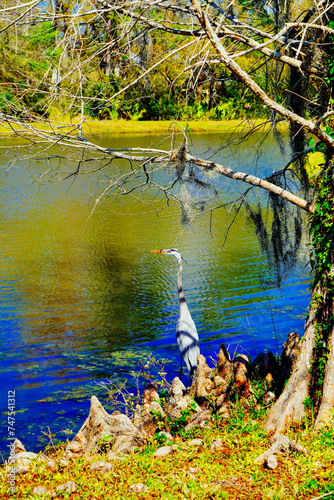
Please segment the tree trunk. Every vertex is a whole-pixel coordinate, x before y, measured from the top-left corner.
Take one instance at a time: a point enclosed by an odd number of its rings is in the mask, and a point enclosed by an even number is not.
[[[327,278],[320,291],[319,300],[321,301],[317,308],[318,327],[317,338],[315,343],[314,350],[315,354],[314,359],[314,375],[311,384],[310,390],[314,396],[314,401],[316,405],[317,415],[315,427],[317,429],[329,421],[334,404],[334,337],[333,333],[334,329],[334,297],[333,288],[334,266],[332,263],[331,270],[328,274]],[[332,250],[331,255],[333,261],[334,255]]]
[[[334,405],[334,342],[333,327],[331,319],[333,315],[333,301],[329,300],[327,291],[317,286],[313,292],[310,310],[305,326],[305,334],[301,340],[299,356],[294,369],[284,390],[276,403],[270,410],[263,427],[270,432],[284,432],[293,423],[300,423],[305,413],[305,408],[312,400],[316,416],[315,429],[319,428],[327,423],[331,416]],[[318,313],[325,314],[329,320],[325,322],[325,329],[319,327],[324,325]],[[318,303],[321,296],[321,304]],[[331,327],[326,329],[327,325]]]
[[[315,424],[315,429],[322,427],[330,419],[334,405],[334,341],[333,328],[332,328],[330,341],[329,344],[330,347],[329,358],[326,365],[324,382],[323,386],[322,399]]]
[[[315,310],[311,306],[308,318],[305,325],[305,333],[300,343],[300,352],[294,369],[283,392],[275,404],[270,410],[264,424],[265,429],[272,432],[283,432],[288,428],[291,423],[297,423],[301,421],[305,413],[304,402],[309,395],[309,384],[311,376],[310,370],[312,361],[313,347],[315,336]]]
[[[301,342],[299,356],[292,374],[283,392],[268,414],[264,426],[267,430],[275,432],[284,432],[291,423],[301,422],[305,412],[305,407],[312,404],[315,419],[315,430],[329,422],[334,404],[334,185],[333,181],[334,169],[334,158],[328,164],[322,180],[317,189],[317,204],[315,213],[311,217],[311,224],[310,229],[313,237],[314,257],[313,269],[314,285],[309,314],[305,327],[305,333]]]

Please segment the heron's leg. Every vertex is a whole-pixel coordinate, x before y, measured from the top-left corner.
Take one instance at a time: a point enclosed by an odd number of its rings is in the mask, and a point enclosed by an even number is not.
[[[182,382],[183,368],[182,359],[182,355],[181,354],[180,361],[180,379]]]

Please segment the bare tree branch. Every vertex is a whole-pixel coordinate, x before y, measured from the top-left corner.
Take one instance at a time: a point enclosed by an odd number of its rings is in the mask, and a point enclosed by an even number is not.
[[[334,139],[320,128],[317,124],[298,115],[287,109],[269,97],[257,83],[250,77],[248,73],[241,68],[227,53],[219,38],[213,29],[207,13],[202,10],[199,0],[192,0],[192,3],[196,11],[198,17],[207,34],[207,35],[222,61],[233,73],[237,75],[240,79],[264,104],[278,113],[285,118],[300,125],[313,134],[326,144],[328,146],[332,148],[334,147]]]

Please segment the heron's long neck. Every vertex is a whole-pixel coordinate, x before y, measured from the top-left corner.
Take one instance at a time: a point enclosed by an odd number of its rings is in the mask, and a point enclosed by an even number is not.
[[[178,270],[177,279],[178,295],[180,307],[180,311],[182,309],[188,309],[186,302],[185,296],[183,291],[182,280],[182,260],[180,257],[178,260]]]

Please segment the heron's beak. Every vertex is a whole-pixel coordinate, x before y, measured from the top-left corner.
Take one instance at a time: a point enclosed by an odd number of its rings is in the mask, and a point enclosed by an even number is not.
[[[159,249],[154,249],[150,251],[153,253],[163,254],[166,253],[165,250]]]

